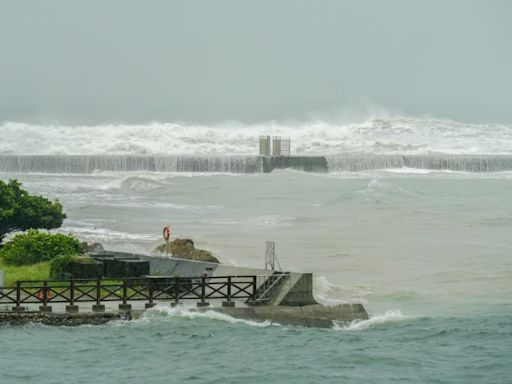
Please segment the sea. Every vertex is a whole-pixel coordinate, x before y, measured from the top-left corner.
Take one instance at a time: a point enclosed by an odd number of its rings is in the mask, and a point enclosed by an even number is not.
[[[0,179],[18,178],[29,192],[60,200],[68,216],[59,232],[74,234],[83,241],[100,242],[108,249],[149,254],[161,241],[162,226],[170,225],[173,237],[192,238],[198,247],[210,250],[224,264],[264,268],[265,240],[276,242],[276,255],[283,270],[314,273],[314,297],[322,304],[363,303],[369,314],[369,320],[335,325],[330,329],[306,328],[239,320],[212,312],[197,314],[186,308],[156,307],[135,321],[118,321],[99,326],[55,327],[40,325],[0,327],[0,383],[298,383],[512,383],[512,160],[512,124],[466,123],[427,117],[384,117],[344,123],[327,122],[242,124],[234,121],[210,126],[180,123],[116,124],[92,126],[37,125],[9,121],[0,126]],[[290,137],[292,154],[327,156],[331,167],[328,173],[308,173],[295,170],[277,170],[271,173],[247,172],[215,172],[207,167],[197,172],[178,172],[163,168],[155,171],[128,168],[111,171],[66,167],[70,156],[96,156],[99,163],[131,156],[232,157],[257,154],[259,135]],[[406,157],[423,159],[418,167],[390,160]],[[8,156],[16,156],[25,165],[12,168],[4,163]],[[358,160],[350,167],[340,167],[340,159],[356,155]],[[59,160],[46,165],[32,155],[51,155]],[[488,158],[495,158],[494,167],[488,167]]]

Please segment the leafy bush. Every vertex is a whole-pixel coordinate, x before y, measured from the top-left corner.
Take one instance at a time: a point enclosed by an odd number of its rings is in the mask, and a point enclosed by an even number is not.
[[[11,240],[3,245],[0,249],[0,256],[7,265],[14,265],[18,266],[25,265],[31,265],[37,263],[51,260],[58,256],[70,256],[77,255],[80,250],[80,241],[71,235],[56,234],[52,234],[35,230],[30,230],[26,233],[17,235]]]
[[[21,183],[16,180],[10,180],[6,183],[0,179],[0,244],[7,233],[17,230],[24,231],[28,229],[38,229],[36,228],[50,229],[57,228],[61,226],[66,216],[63,212],[62,206],[58,201],[53,202],[41,196],[32,196],[25,190],[21,188]]]

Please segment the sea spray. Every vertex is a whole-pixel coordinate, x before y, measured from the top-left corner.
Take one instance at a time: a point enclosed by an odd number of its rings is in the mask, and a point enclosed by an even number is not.
[[[272,323],[268,320],[260,322],[236,318],[213,310],[199,311],[195,308],[182,305],[178,305],[174,307],[170,307],[165,305],[158,305],[146,311],[145,311],[142,317],[143,320],[166,317],[180,317],[190,319],[208,319],[235,324],[243,324],[255,327],[267,327],[271,325],[279,325],[275,323]]]
[[[333,327],[335,330],[350,331],[359,331],[368,329],[373,327],[378,326],[385,324],[395,323],[411,319],[411,317],[402,315],[401,310],[388,310],[384,314],[371,316],[368,320],[356,320],[347,324],[338,322],[333,322]]]
[[[175,123],[152,123],[137,125],[112,125],[80,126],[39,125],[25,123],[5,122],[0,127],[3,139],[0,143],[0,154],[113,155],[144,155],[195,154],[211,155],[234,154],[257,154],[258,135],[277,135],[291,138],[293,154],[327,154],[350,153],[401,155],[406,154],[512,154],[512,125],[487,123],[481,124],[463,123],[445,119],[432,119],[408,117],[387,118],[381,119],[373,118],[356,122],[327,122],[321,120],[290,124],[273,122],[254,124],[231,123],[211,125],[199,125]]]
[[[356,303],[362,303],[364,304],[368,301],[364,298],[372,292],[369,289],[364,287],[344,286],[338,284],[334,284],[328,281],[326,277],[319,275],[321,276],[315,276],[313,282],[313,294],[316,301],[327,306],[334,306],[339,304]]]

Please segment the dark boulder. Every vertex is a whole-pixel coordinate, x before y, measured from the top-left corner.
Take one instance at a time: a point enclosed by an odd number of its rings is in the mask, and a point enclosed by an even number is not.
[[[195,248],[193,240],[189,239],[176,239],[168,243],[167,252],[172,255],[172,257],[190,260],[206,262],[219,263],[218,259],[213,256],[211,252],[201,249]],[[166,254],[166,244],[164,243],[155,248],[154,252],[161,254]]]

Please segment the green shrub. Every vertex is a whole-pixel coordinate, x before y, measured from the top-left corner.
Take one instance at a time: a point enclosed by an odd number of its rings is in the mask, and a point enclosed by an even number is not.
[[[51,260],[58,256],[69,256],[78,255],[80,248],[80,243],[76,238],[71,235],[56,234],[52,234],[45,232],[40,232],[36,230],[29,230],[27,233],[19,234],[0,248],[0,256],[7,265],[14,265],[18,266],[25,265],[31,265],[37,263]]]
[[[54,279],[64,278],[67,273],[69,273],[72,264],[77,261],[77,257],[69,255],[59,256],[52,259],[50,263],[50,277]]]
[[[6,183],[0,179],[0,245],[5,235],[10,232],[18,230],[22,231],[39,228],[48,229],[52,229],[60,227],[66,217],[61,204],[57,201],[53,202],[41,196],[34,196],[30,194],[25,190],[21,188],[21,183],[16,180],[10,180]]]

